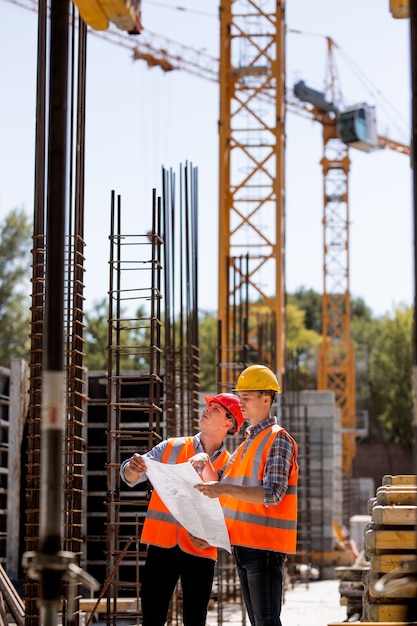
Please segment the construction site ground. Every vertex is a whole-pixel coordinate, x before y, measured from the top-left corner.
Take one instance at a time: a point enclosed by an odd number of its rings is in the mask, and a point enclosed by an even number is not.
[[[303,582],[299,583],[285,591],[284,600],[281,616],[282,626],[325,626],[329,624],[347,621],[347,613],[346,608],[340,604],[339,580],[320,580],[307,583]],[[207,622],[207,626],[216,626],[220,623],[225,624],[244,624],[251,626],[248,617],[245,622],[241,612],[235,605],[227,605],[222,608],[222,622],[218,621],[217,609],[209,611]]]

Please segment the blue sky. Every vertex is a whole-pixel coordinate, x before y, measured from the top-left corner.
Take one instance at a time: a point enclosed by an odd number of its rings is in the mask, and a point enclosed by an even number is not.
[[[143,234],[149,229],[152,188],[161,189],[161,166],[172,167],[176,172],[187,160],[199,169],[199,308],[215,311],[217,306],[218,85],[183,71],[164,72],[133,60],[129,49],[111,44],[105,36],[88,35],[85,253],[86,257],[86,309],[108,295],[108,242],[110,194],[113,189],[122,196],[124,233]],[[409,143],[411,102],[409,46],[409,20],[392,18],[388,0],[286,0],[286,69],[288,87],[301,78],[317,89],[323,90],[326,67],[326,35],[337,43],[337,69],[345,106],[365,102],[376,105],[379,134]],[[352,149],[349,185],[350,239],[350,289],[353,297],[362,297],[376,315],[383,315],[402,303],[410,305],[413,299],[412,183],[409,158],[386,149],[368,154]],[[37,14],[7,0],[0,0],[0,78],[2,89],[0,104],[0,220],[14,207],[23,207],[32,215],[33,197]],[[322,175],[320,163],[323,153],[322,130],[319,124],[293,113],[286,114],[286,286],[289,293],[302,286],[323,291]],[[143,1],[143,28],[218,58],[219,41],[218,3],[211,0]]]

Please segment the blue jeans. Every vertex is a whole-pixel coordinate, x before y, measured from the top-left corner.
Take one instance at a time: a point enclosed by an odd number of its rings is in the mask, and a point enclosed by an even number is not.
[[[243,596],[250,622],[252,626],[281,626],[280,614],[282,602],[283,580],[283,567],[286,554],[277,552],[234,546],[233,549]]]

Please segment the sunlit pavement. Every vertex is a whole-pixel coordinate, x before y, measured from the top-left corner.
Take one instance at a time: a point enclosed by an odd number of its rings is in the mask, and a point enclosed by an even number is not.
[[[346,607],[340,605],[339,580],[326,580],[299,584],[285,591],[284,602],[281,615],[282,626],[307,626],[326,626],[331,623],[346,621],[347,617]],[[217,609],[209,612],[207,620],[207,626],[216,626],[220,624],[245,624],[250,626],[249,620],[243,621],[240,609],[233,605],[228,605],[223,608],[221,623],[218,619]]]

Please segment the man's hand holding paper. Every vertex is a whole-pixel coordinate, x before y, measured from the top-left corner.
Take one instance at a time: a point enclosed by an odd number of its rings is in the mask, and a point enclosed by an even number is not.
[[[218,500],[207,498],[193,486],[202,481],[190,463],[168,464],[158,462],[146,458],[146,473],[154,488],[165,505],[178,522],[194,537],[205,540],[208,544],[222,548],[231,553],[231,548],[227,530],[222,510]]]

